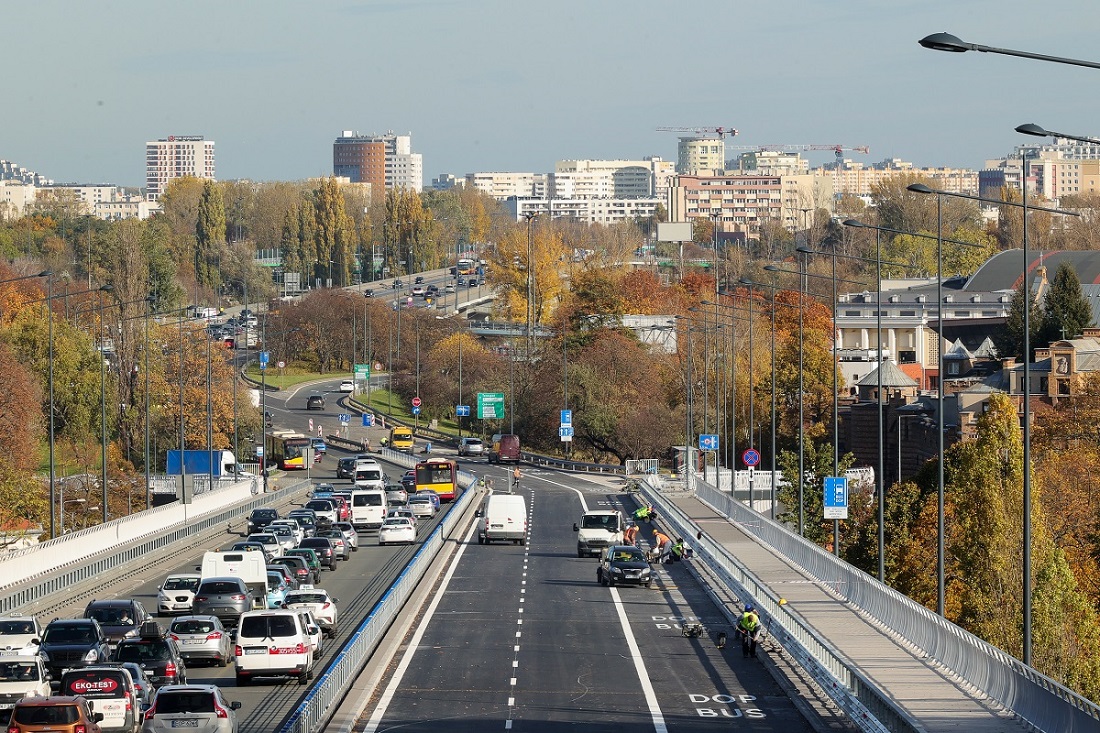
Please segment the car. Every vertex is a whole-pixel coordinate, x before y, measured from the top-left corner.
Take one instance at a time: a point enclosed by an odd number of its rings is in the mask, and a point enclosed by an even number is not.
[[[411,491],[415,489],[416,480],[415,471],[410,469],[403,474],[400,480],[401,484],[405,487],[407,491]]]
[[[104,730],[119,730],[125,733],[132,733],[140,723],[140,708],[137,690],[129,671],[119,666],[93,666],[66,672],[59,681],[59,696],[80,696],[89,701],[95,712],[104,715],[99,727]]]
[[[401,543],[412,544],[416,542],[417,535],[416,528],[412,520],[405,516],[386,517],[379,530],[378,537],[378,545],[383,546],[390,544]]]
[[[295,677],[300,685],[306,685],[313,674],[314,658],[309,633],[296,611],[287,609],[251,611],[241,615],[234,652],[236,659],[236,681],[238,687],[247,686],[257,677],[278,676]]]
[[[456,289],[454,284],[449,282],[449,283],[445,284],[444,289],[445,293],[455,293]]]
[[[92,600],[85,608],[83,615],[86,619],[96,619],[111,644],[116,644],[125,638],[136,637],[142,624],[151,618],[141,602],[133,599],[112,599],[108,600]]]
[[[351,510],[350,503],[350,492],[345,494],[344,493],[334,494],[326,498],[335,503],[336,507],[337,517],[338,522],[346,521],[350,519]]]
[[[402,506],[406,504],[409,495],[407,490],[401,483],[387,483],[386,487],[387,503],[391,506]]]
[[[51,697],[26,697],[16,703],[7,726],[7,733],[28,733],[46,730],[56,733],[101,733],[102,729],[99,724],[103,719],[103,713],[92,712],[91,704],[83,696],[55,696]]]
[[[156,689],[143,668],[139,664],[131,662],[116,662],[112,661],[108,665],[120,667],[129,671],[134,684],[141,710],[144,711],[150,706]]]
[[[250,586],[240,578],[228,576],[217,576],[204,579],[196,592],[193,608],[194,615],[214,615],[227,624],[235,623],[240,614],[253,608],[254,593]]]
[[[339,391],[343,393],[354,393],[355,389],[355,382],[352,380],[342,380],[339,386]]]
[[[268,559],[272,559],[282,554],[284,548],[278,537],[271,533],[263,532],[250,535],[246,538],[245,542],[258,543],[263,546],[263,551],[268,555]]]
[[[274,559],[268,568],[279,567],[285,568],[297,585],[312,585],[316,580],[314,574],[304,558],[288,554]]]
[[[644,553],[638,547],[626,545],[615,545],[608,548],[601,557],[600,563],[597,569],[597,580],[601,585],[610,586],[629,584],[642,585],[649,587],[652,580],[652,570]]]
[[[166,733],[183,729],[201,730],[205,733],[234,733],[238,730],[237,711],[242,707],[240,702],[227,700],[220,688],[214,685],[168,685],[158,691],[152,705],[146,714],[141,733]]]
[[[294,538],[296,546],[305,536],[301,526],[296,519],[290,517],[277,520],[268,526],[269,531],[272,527],[285,527],[290,530]]]
[[[311,549],[315,551],[321,565],[326,566],[332,571],[336,570],[338,559],[332,541],[325,537],[311,537],[304,539],[300,546],[303,549]]]
[[[386,514],[386,518],[397,517],[406,517],[412,522],[414,526],[418,526],[418,520],[415,513],[407,506],[403,507],[396,507],[388,510]]]
[[[222,623],[218,617],[211,615],[189,615],[175,618],[169,626],[168,633],[171,639],[176,643],[185,662],[206,661],[223,668],[233,659],[232,640],[230,632]]]
[[[63,672],[67,669],[106,663],[110,657],[110,650],[107,638],[99,624],[94,618],[87,619],[71,619],[50,621],[43,632],[39,652],[47,666],[47,670],[53,678],[59,680]]]
[[[262,530],[273,521],[279,519],[279,515],[277,509],[267,508],[260,508],[252,510],[248,518],[248,533],[258,532]]]
[[[303,608],[291,609],[296,611],[308,635],[315,659],[319,657],[323,652],[325,635],[323,630],[317,622],[310,610]]]
[[[274,556],[263,543],[249,540],[235,542],[224,551],[259,552],[265,556],[265,561],[270,561]]]
[[[336,605],[340,601],[321,588],[312,588],[310,589],[300,589],[287,594],[284,606],[289,609],[305,609],[310,611],[317,623],[330,637],[334,637],[338,629],[338,610]]]
[[[424,277],[419,275],[414,277],[414,284],[422,284],[424,281]]]
[[[201,577],[197,574],[186,573],[188,574],[172,574],[166,577],[158,588],[157,597],[157,611],[159,615],[166,616],[191,612],[192,608],[195,590],[197,590]]]
[[[363,291],[363,296],[366,298],[373,298],[375,293],[373,289],[367,289]]]
[[[122,641],[115,651],[114,660],[118,662],[133,662],[142,665],[151,682],[157,687],[167,684],[185,684],[187,675],[186,665],[175,642],[164,632],[156,622],[148,622],[142,626],[140,635],[135,638],[129,638]]]
[[[313,583],[319,582],[321,572],[321,562],[319,557],[315,551],[310,548],[298,547],[286,553],[286,557],[298,557],[302,559],[310,570],[313,578]]]
[[[36,617],[32,615],[15,615],[0,618],[0,656],[13,655],[11,656],[34,655],[38,653],[42,633],[42,629]]]
[[[393,289],[399,289],[404,287],[404,282],[400,279],[395,279],[392,284]]]
[[[320,394],[315,393],[307,396],[306,407],[309,410],[325,410],[325,398]]]
[[[481,281],[476,278],[470,278],[467,283],[467,286],[470,288],[477,287],[481,285]]]
[[[420,496],[427,497],[432,504],[436,513],[441,508],[441,501],[438,494],[436,492],[429,490],[422,490],[414,493],[412,496]]]
[[[318,454],[322,456],[327,455],[327,445],[322,437],[313,437],[311,440],[311,445],[316,455]]]
[[[352,457],[345,457],[339,459],[337,464],[336,473],[337,478],[349,479],[353,478],[356,465],[356,459]]]
[[[465,437],[460,440],[457,451],[459,456],[480,456],[484,454],[484,443],[480,438],[472,437]]]
[[[414,516],[418,519],[424,518],[429,519],[435,515],[436,510],[429,497],[422,495],[414,495],[409,498],[407,506]]]
[[[24,656],[5,656],[0,659],[0,720],[6,720],[16,702],[25,696],[49,696],[51,692],[51,679],[42,659],[36,651]]]
[[[352,551],[355,552],[358,550],[358,534],[351,522],[343,521],[333,525],[333,529],[338,530],[343,533],[345,539]]]
[[[320,532],[318,537],[327,538],[332,542],[335,554],[338,560],[347,561],[350,557],[350,547],[344,534],[340,529],[330,528]]]
[[[415,285],[411,290],[410,294],[416,297],[425,297],[426,291],[424,287],[420,285]]]
[[[427,286],[426,291],[427,296],[437,296],[440,291],[439,287],[433,284]]]
[[[459,276],[457,279],[457,285],[462,286],[466,285],[466,278],[463,276]]]
[[[281,550],[276,556],[277,557],[287,550],[296,547],[298,541],[295,533],[291,526],[283,524],[273,524],[268,526],[268,533],[272,535],[278,540]]]
[[[296,509],[288,513],[287,518],[296,520],[300,527],[303,533],[303,538],[311,537],[316,532],[317,526],[317,521],[315,513],[311,510],[305,509],[306,510]]]
[[[267,583],[268,591],[266,597],[266,608],[275,608],[279,607],[286,592],[290,590],[291,584],[286,579],[282,571],[270,570],[267,573]]]
[[[320,525],[330,524],[340,521],[337,512],[335,502],[329,499],[312,499],[305,504],[305,508],[313,510]]]

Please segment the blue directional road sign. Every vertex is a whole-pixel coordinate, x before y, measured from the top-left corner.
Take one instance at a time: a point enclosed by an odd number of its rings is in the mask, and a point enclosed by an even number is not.
[[[420,406],[415,406],[411,408],[411,413],[414,415],[419,415],[421,410]]]
[[[824,482],[824,519],[848,519],[848,477],[825,477]]]
[[[337,417],[339,417],[339,422],[343,425],[348,425],[350,422],[350,414],[341,414]]]
[[[466,417],[470,416],[471,409],[469,405],[457,405],[455,409],[455,413],[457,417]]]
[[[374,415],[370,413],[362,413],[362,427],[372,427],[374,424]]]
[[[705,451],[717,451],[719,448],[719,436],[715,434],[701,434],[699,437],[699,449]]]
[[[266,369],[269,362],[269,352],[261,351],[259,355],[259,365],[261,370]]]
[[[560,424],[563,427],[572,426],[572,410],[560,410],[561,417]]]
[[[570,426],[560,426],[559,429],[559,436],[561,440],[567,442],[572,441],[574,434],[574,428]]]

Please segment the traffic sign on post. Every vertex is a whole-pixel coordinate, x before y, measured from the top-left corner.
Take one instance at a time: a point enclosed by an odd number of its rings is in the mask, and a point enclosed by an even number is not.
[[[568,442],[572,441],[574,434],[574,428],[570,426],[560,426],[559,429],[559,436],[562,442]]]
[[[478,393],[477,400],[477,408],[478,412],[477,417],[480,419],[504,419],[505,415],[505,397],[504,393]]]
[[[760,453],[756,450],[751,448],[744,451],[742,455],[742,459],[747,467],[752,468],[759,465],[761,458]]]
[[[350,424],[350,414],[345,413],[338,416],[341,424],[346,425]]]
[[[572,410],[565,409],[560,411],[561,416],[560,423],[561,427],[572,426]]]
[[[418,408],[421,406],[422,402],[419,396],[414,396],[411,401],[411,403],[414,408]]]
[[[848,519],[848,494],[847,477],[824,477],[824,519]]]
[[[456,417],[468,417],[470,414],[470,405],[456,405],[455,411]]]
[[[370,364],[354,364],[354,380],[368,380],[370,376]]]
[[[259,355],[259,365],[261,370],[266,369],[269,361],[269,352],[265,351],[261,351]]]
[[[699,437],[699,449],[703,451],[717,451],[719,448],[719,436],[716,434],[701,434]]]
[[[421,409],[419,406],[416,406],[412,407],[411,412],[414,415],[419,415],[421,411]]]

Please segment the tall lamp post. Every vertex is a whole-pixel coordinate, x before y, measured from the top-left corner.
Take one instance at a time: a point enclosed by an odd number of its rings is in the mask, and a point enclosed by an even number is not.
[[[99,289],[99,316],[100,326],[104,328],[104,334],[101,338],[99,352],[101,384],[101,470],[102,492],[102,520],[104,524],[108,522],[108,482],[107,444],[106,397],[106,368],[104,352],[107,332],[105,328],[104,316],[103,293],[114,293],[114,286],[106,284]]]
[[[535,314],[534,293],[534,274],[532,224],[533,220],[538,216],[538,212],[529,212],[524,214],[527,225],[527,274],[526,281],[527,299],[526,322],[526,347],[527,351],[526,358],[530,359],[532,347],[532,326]]]
[[[970,51],[997,54],[1083,67],[1096,69],[1100,69],[1100,63],[1089,61],[1039,54],[1023,51],[988,46],[966,42],[949,33],[943,32],[926,36],[917,42],[925,49],[959,53]]]

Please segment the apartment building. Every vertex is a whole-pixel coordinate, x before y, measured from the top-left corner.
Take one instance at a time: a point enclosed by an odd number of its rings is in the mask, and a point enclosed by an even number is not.
[[[565,160],[557,161],[552,177],[553,196],[560,197],[656,198],[663,199],[667,197],[670,182],[675,173],[674,164],[659,157],[653,156],[637,160]]]
[[[505,201],[511,198],[546,198],[550,190],[550,183],[548,174],[528,172],[481,172],[467,174],[465,178],[465,185],[472,187],[499,201]]]
[[[709,174],[715,171],[722,171],[725,167],[725,144],[723,138],[693,137],[680,137],[678,144],[678,152],[676,168],[676,173],[683,175]]]
[[[202,179],[215,179],[215,142],[200,136],[171,136],[146,143],[146,198],[150,201],[158,201],[170,181],[176,178],[190,176]]]
[[[564,199],[532,196],[530,197],[512,197],[504,201],[506,209],[518,222],[528,215],[536,214],[556,218],[569,218],[588,223],[595,223],[608,225],[626,221],[633,221],[653,216],[657,208],[663,201],[655,197],[645,198],[580,198]]]
[[[814,170],[813,175],[831,179],[834,192],[839,196],[850,196],[869,200],[874,187],[891,178],[903,174],[917,175],[931,181],[936,188],[949,192],[973,195],[978,195],[979,187],[979,175],[977,171],[944,167],[938,168],[933,167],[915,168],[912,163],[896,159],[889,159],[876,164],[869,165],[845,159],[839,167],[833,166]]]
[[[391,133],[380,135],[365,135],[345,129],[333,144],[333,174],[337,177],[347,178],[351,183],[368,183],[375,192],[402,188],[420,192],[423,188],[423,155],[411,151],[411,135],[398,135]]]
[[[764,222],[779,222],[791,232],[805,226],[806,212],[822,208],[832,211],[834,198],[830,179],[809,174],[785,176],[779,175],[742,175],[730,172],[719,175],[681,175],[674,178],[668,200],[669,220],[673,222],[687,222],[700,217],[715,219],[721,232],[741,232],[752,238],[757,237]]]

